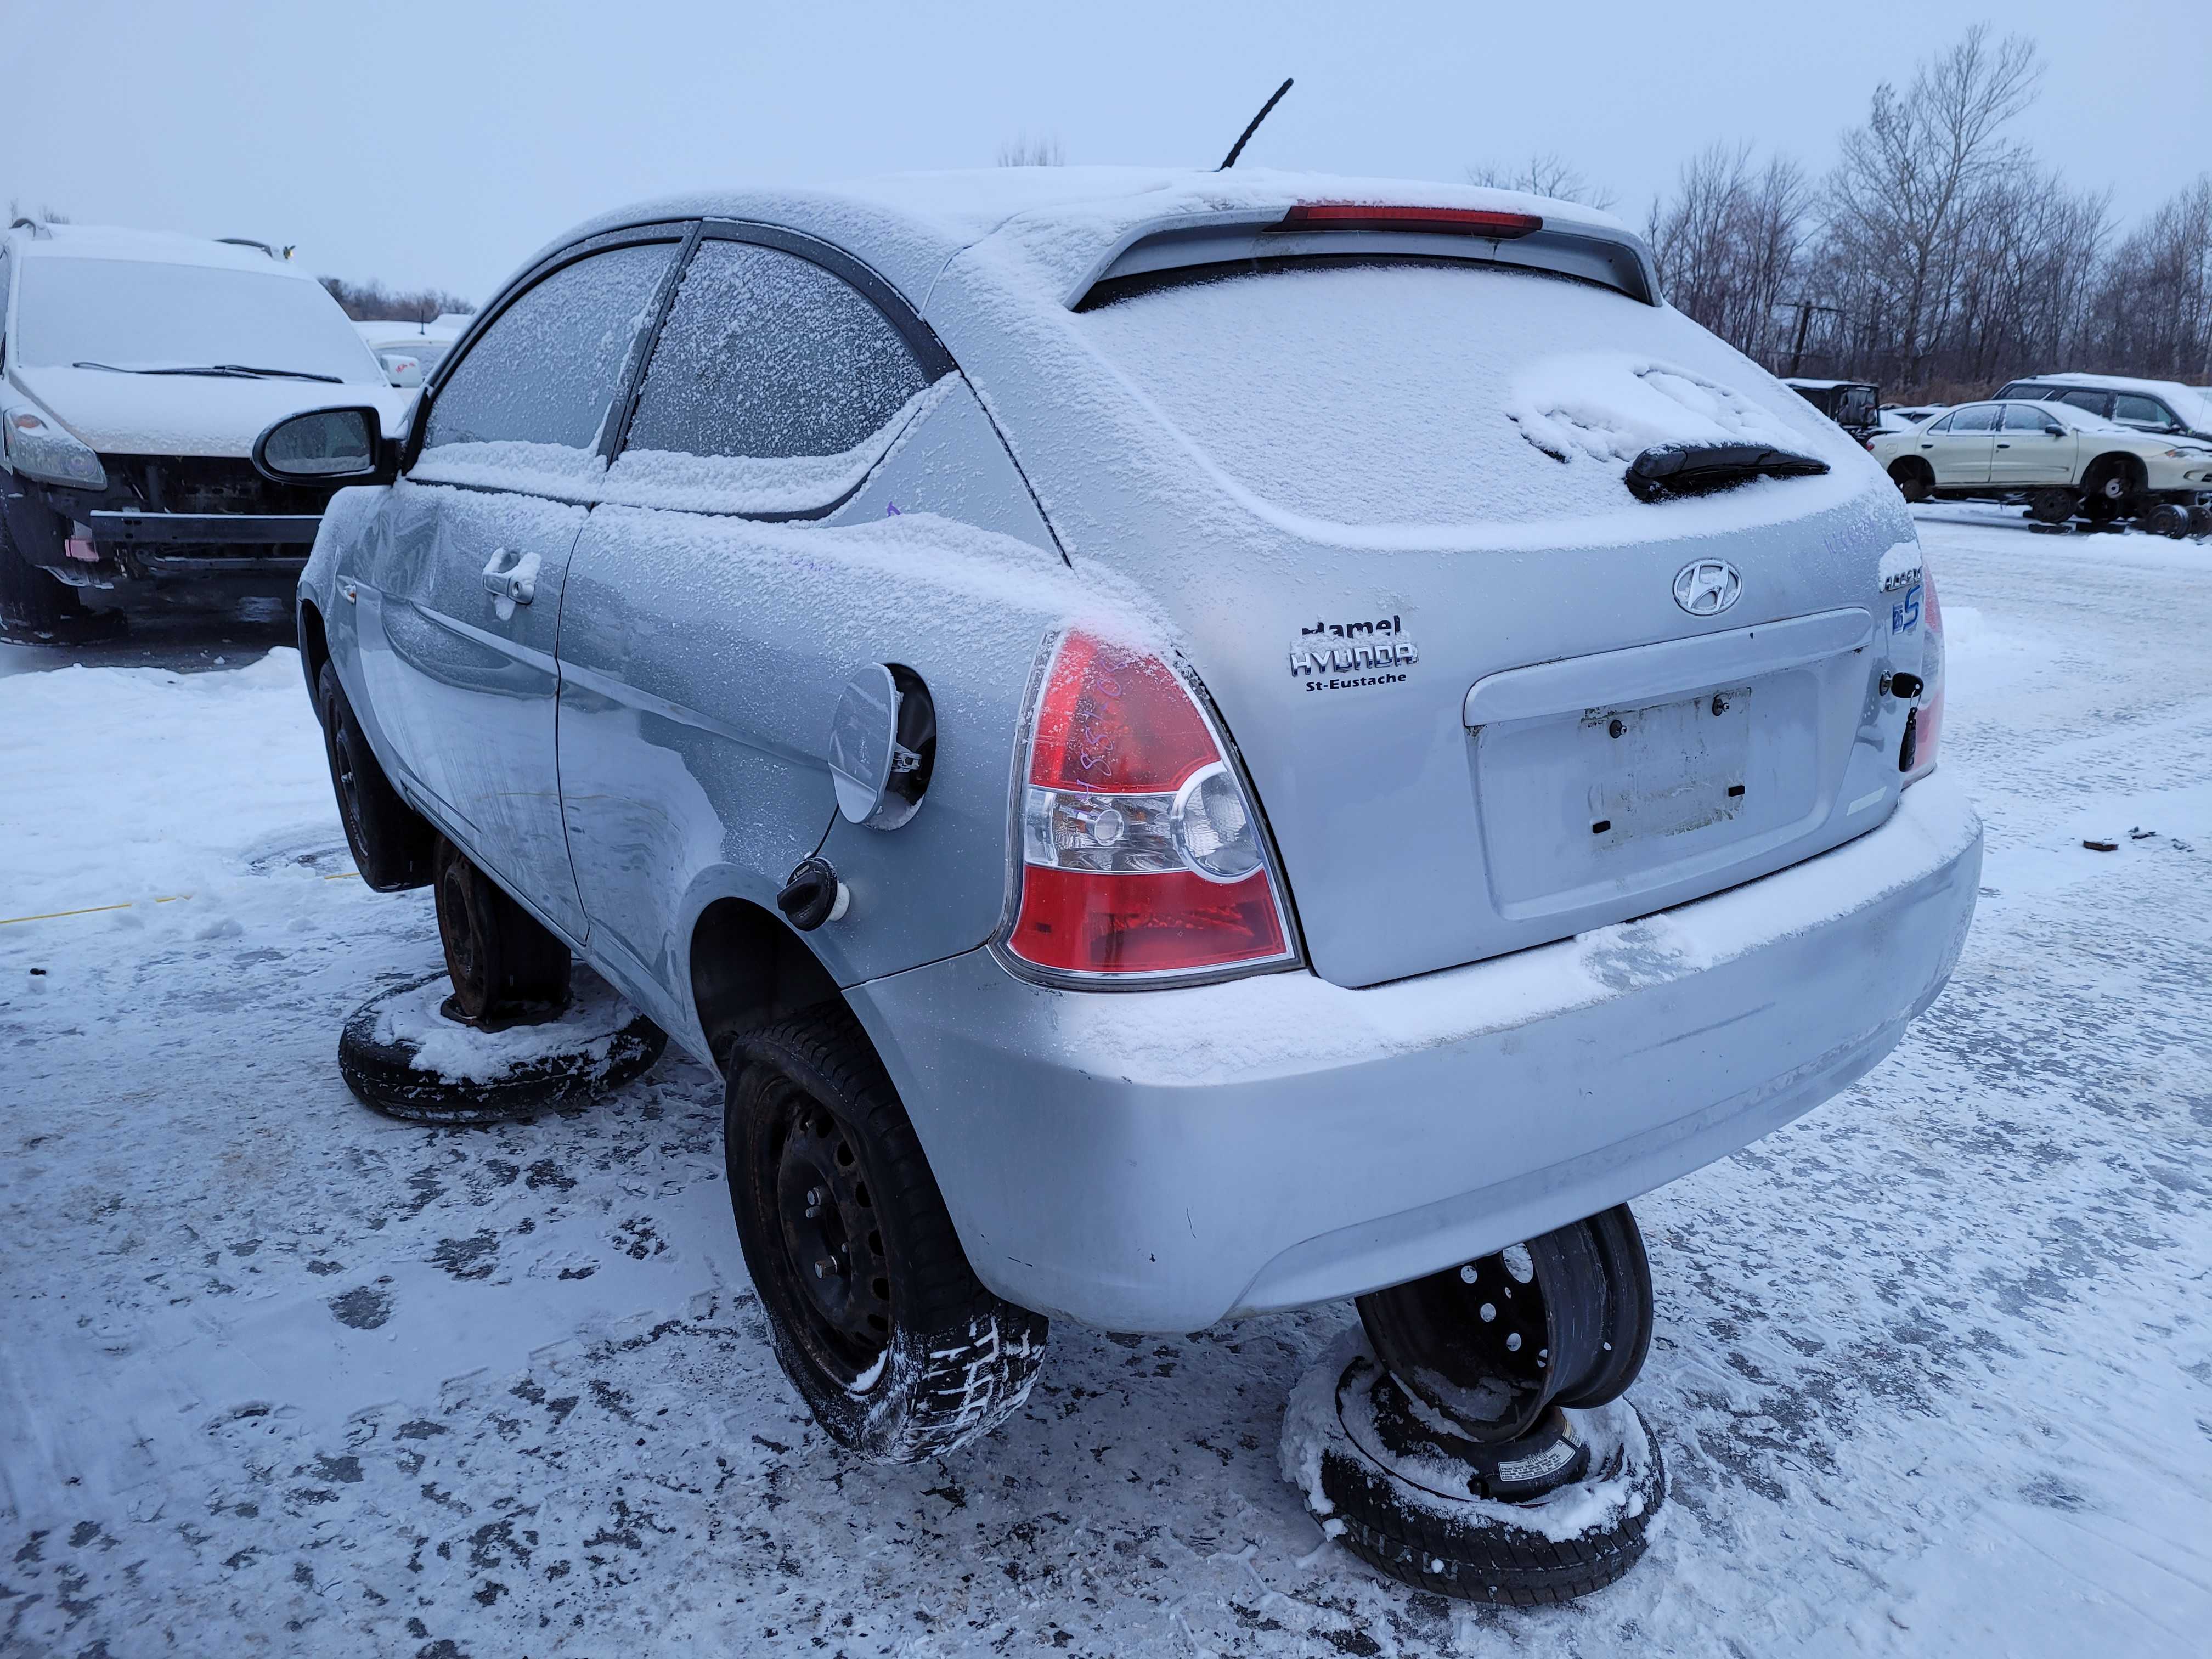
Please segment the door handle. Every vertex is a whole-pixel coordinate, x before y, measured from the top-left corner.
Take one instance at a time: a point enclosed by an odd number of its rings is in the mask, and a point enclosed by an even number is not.
[[[2002,449],[2008,448],[2012,447],[2010,443],[2006,441],[2000,441],[1996,445],[1996,448]]]
[[[511,606],[531,605],[534,599],[535,580],[542,562],[538,553],[518,554],[503,548],[495,550],[481,574],[483,589],[505,607],[499,611],[502,618],[511,614]]]

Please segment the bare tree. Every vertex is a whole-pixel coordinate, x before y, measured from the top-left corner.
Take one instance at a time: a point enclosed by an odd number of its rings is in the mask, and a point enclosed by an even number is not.
[[[1682,165],[1673,198],[1654,204],[1646,225],[1666,292],[1675,307],[1763,362],[1775,362],[1779,348],[1777,329],[1781,307],[1802,271],[1812,193],[1801,165],[1780,155],[1754,170],[1750,146],[1715,143]]]
[[[997,165],[1003,167],[1056,167],[1065,165],[1063,147],[1057,134],[1032,138],[1024,131],[1009,143],[1001,143],[997,152]]]
[[[20,199],[11,197],[9,204],[8,222],[11,225],[21,219],[29,218],[40,223],[52,224],[70,222],[69,216],[56,210],[50,205],[42,205],[33,212],[25,208]]]
[[[1867,124],[1845,132],[1827,193],[1831,264],[1847,276],[1859,315],[1883,317],[1894,363],[1909,385],[1924,381],[1931,337],[1941,331],[1956,301],[1967,229],[1985,192],[2005,186],[2029,166],[2026,150],[2006,136],[2006,125],[2033,102],[2041,70],[2033,42],[2017,34],[1993,43],[1986,27],[1977,23],[1957,44],[1923,65],[1902,94],[1887,82],[1875,88]]]
[[[1489,187],[1512,190],[1580,204],[1601,210],[1609,210],[1619,199],[1610,189],[1590,180],[1574,165],[1553,151],[1533,154],[1525,163],[1516,169],[1492,164],[1468,167],[1465,173],[1469,183]]]
[[[2093,348],[2112,369],[2212,386],[2212,173],[2207,173],[2160,206],[2149,222],[2124,240],[2102,273],[2090,303]]]

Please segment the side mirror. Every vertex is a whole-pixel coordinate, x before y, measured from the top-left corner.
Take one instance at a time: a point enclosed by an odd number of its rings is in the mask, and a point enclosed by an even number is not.
[[[289,416],[271,425],[258,438],[252,453],[252,464],[263,476],[280,483],[388,483],[396,475],[394,458],[381,437],[381,418],[377,410],[365,407],[315,410]]]
[[[380,362],[386,371],[387,380],[395,387],[410,388],[422,385],[422,373],[419,360],[411,355],[401,352],[386,352],[379,354]]]

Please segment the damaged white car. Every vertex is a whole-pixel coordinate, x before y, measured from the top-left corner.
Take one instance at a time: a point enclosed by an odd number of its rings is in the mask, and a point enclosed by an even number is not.
[[[738,1231],[791,1381],[837,1441],[881,1457],[937,1455],[1006,1418],[1028,1392],[1053,1317],[1146,1333],[1358,1296],[1369,1341],[1326,1382],[1345,1434],[1310,1459],[1315,1507],[1386,1571],[1452,1594],[1547,1601],[1607,1582],[1634,1559],[1659,1491],[1656,1455],[1620,1402],[1650,1340],[1650,1275],[1626,1201],[1790,1121],[1868,1072],[1945,984],[1975,907],[1980,826],[1936,769],[1943,693],[1940,614],[1911,522],[1880,465],[1799,397],[1666,304],[1641,240],[1587,208],[1470,188],[1326,177],[1048,168],[665,200],[603,216],[532,258],[441,364],[401,443],[353,399],[274,426],[258,453],[274,478],[347,477],[299,588],[302,649],[360,870],[384,888],[435,882],[459,1014],[559,1009],[576,957],[727,1082],[727,1164]],[[1606,1479],[1626,1494],[1588,1537],[1512,1530],[1498,1508]],[[1407,1455],[1457,1458],[1467,1502],[1439,1520],[1391,1469]]]

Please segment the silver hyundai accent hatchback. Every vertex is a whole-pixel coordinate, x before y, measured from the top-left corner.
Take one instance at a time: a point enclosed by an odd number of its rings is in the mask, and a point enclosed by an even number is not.
[[[1911,523],[1879,466],[1793,392],[1663,302],[1647,248],[1614,220],[1571,204],[1462,187],[1300,175],[1060,168],[925,176],[848,188],[702,195],[610,213],[532,258],[437,370],[401,446],[343,408],[279,422],[257,453],[273,476],[362,481],[332,501],[299,591],[301,640],[355,854],[375,886],[439,885],[495,995],[526,996],[579,956],[729,1083],[727,1151],[737,1226],[787,1372],[831,1434],[864,1452],[911,1458],[957,1444],[1020,1403],[1054,1316],[1122,1332],[1173,1332],[1401,1285],[1611,1207],[1754,1140],[1864,1074],[1944,985],[1975,904],[1980,825],[1935,765],[1942,689],[1940,616]]]

